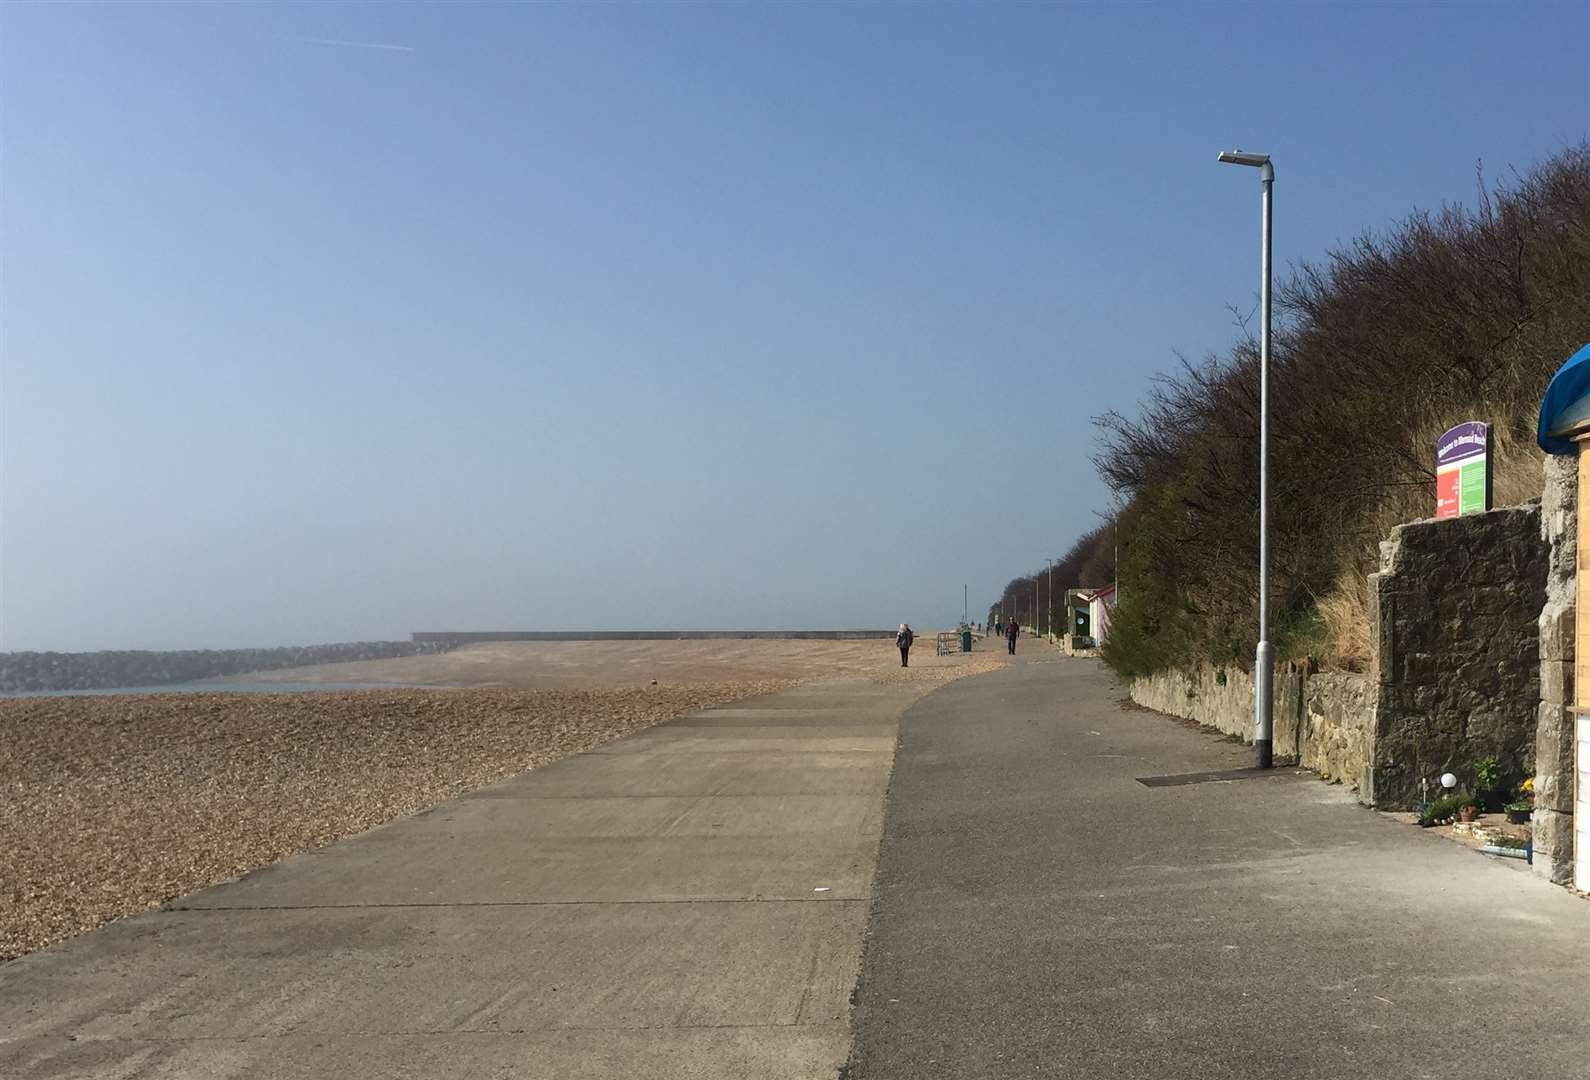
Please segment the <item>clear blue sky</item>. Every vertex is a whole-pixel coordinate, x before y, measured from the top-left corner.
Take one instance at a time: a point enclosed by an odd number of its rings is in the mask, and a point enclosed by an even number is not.
[[[1257,284],[1257,173],[1216,164],[1222,147],[1266,150],[1277,158],[1277,260],[1284,267],[1411,209],[1472,196],[1475,168],[1525,167],[1590,131],[1590,5],[1579,3],[922,5],[6,5],[0,8],[0,364],[0,648],[200,647],[399,637],[414,629],[934,626],[987,606],[1008,578],[1064,551],[1107,502],[1090,464],[1093,414],[1132,406],[1176,354],[1225,349],[1236,335],[1226,304],[1251,305]]]

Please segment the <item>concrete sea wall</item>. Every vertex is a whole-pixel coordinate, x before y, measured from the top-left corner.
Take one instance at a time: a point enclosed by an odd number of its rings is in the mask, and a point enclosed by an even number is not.
[[[71,653],[49,652],[22,652],[0,653],[0,692],[80,690],[168,685],[227,675],[340,662],[394,658],[448,651],[452,646],[444,643],[394,642],[361,642],[293,647],[220,650],[153,651],[136,650]]]
[[[879,630],[800,630],[778,631],[493,631],[471,632],[414,632],[412,638],[415,643],[458,645],[497,642],[657,641],[662,640],[853,640],[892,639],[896,633],[896,628]]]

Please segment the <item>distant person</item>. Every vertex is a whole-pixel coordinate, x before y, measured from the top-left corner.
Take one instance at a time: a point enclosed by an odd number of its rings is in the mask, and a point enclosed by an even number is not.
[[[1018,621],[1013,620],[1005,625],[1005,636],[1007,641],[1009,655],[1016,655],[1016,644],[1020,629]]]
[[[902,623],[897,633],[896,644],[900,652],[902,668],[908,667],[908,657],[909,651],[914,641],[914,634],[908,624]]]

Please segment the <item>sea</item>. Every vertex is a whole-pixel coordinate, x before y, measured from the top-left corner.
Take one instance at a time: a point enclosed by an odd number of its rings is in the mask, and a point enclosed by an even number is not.
[[[319,683],[223,681],[216,680],[154,686],[102,688],[70,690],[0,691],[0,699],[69,696],[96,696],[186,693],[293,693],[375,689],[409,688],[409,684],[395,683]]]

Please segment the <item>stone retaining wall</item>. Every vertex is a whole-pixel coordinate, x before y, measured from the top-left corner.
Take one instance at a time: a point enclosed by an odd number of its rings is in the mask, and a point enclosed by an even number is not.
[[[1273,717],[1275,754],[1355,786],[1362,801],[1385,808],[1409,809],[1421,798],[1423,782],[1451,770],[1472,790],[1474,764],[1486,757],[1499,759],[1504,785],[1515,785],[1539,765],[1537,827],[1554,844],[1551,813],[1568,814],[1571,797],[1572,572],[1574,555],[1562,536],[1572,534],[1571,489],[1548,494],[1550,511],[1544,523],[1539,505],[1500,509],[1456,519],[1400,525],[1382,546],[1382,565],[1369,581],[1373,607],[1372,674],[1322,673],[1300,664],[1276,666]],[[1250,671],[1231,667],[1164,672],[1133,681],[1134,702],[1252,741],[1253,680]],[[1551,573],[1553,604],[1547,604],[1548,567]]]
[[[1381,569],[1369,579],[1372,602],[1371,651],[1376,673],[1372,750],[1359,795],[1374,806],[1411,808],[1430,779],[1451,770],[1473,791],[1473,765],[1483,758],[1499,760],[1503,785],[1514,786],[1528,774],[1535,755],[1535,731],[1540,699],[1540,617],[1544,604],[1548,549],[1542,538],[1538,504],[1437,521],[1424,521],[1398,526],[1381,546]]]
[[[1370,678],[1361,674],[1313,671],[1307,664],[1277,664],[1273,683],[1272,734],[1275,755],[1356,785],[1367,762]],[[1130,695],[1138,704],[1195,722],[1251,743],[1253,735],[1253,681],[1251,672],[1236,667],[1166,671],[1134,680]]]
[[[1364,769],[1369,762],[1372,744],[1373,688],[1370,677],[1362,674],[1337,672],[1317,672],[1308,675],[1303,684],[1303,714],[1301,720],[1301,764],[1357,788]]]
[[[76,653],[46,652],[0,653],[0,692],[81,690],[168,685],[227,675],[340,662],[393,658],[450,651],[453,646],[445,643],[387,642],[360,642],[297,647],[221,650],[152,651],[135,650]]]
[[[1539,620],[1541,666],[1540,697],[1535,734],[1535,809],[1533,815],[1534,870],[1557,884],[1569,884],[1573,874],[1574,716],[1577,514],[1577,460],[1573,457],[1548,455],[1545,461],[1545,480],[1541,510],[1541,536],[1548,549],[1544,604]]]

